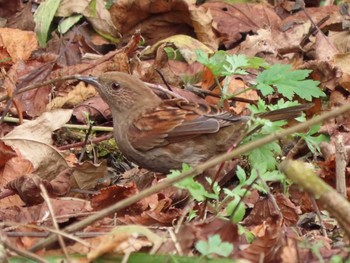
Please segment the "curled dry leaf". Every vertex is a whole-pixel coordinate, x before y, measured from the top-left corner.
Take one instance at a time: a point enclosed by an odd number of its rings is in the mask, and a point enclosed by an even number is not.
[[[238,231],[238,226],[232,222],[231,221],[218,218],[215,218],[211,220],[206,220],[205,222],[196,224],[195,227],[195,234],[197,238],[198,239],[202,240],[206,240],[211,236],[216,234],[220,235],[221,240],[227,242],[234,244],[238,239],[239,238]]]
[[[0,210],[0,221],[3,222],[5,221],[14,222],[25,224],[36,222],[41,225],[46,226],[52,226],[52,220],[50,216],[48,216],[48,208],[46,202],[41,204],[28,207],[22,207],[14,206],[3,209]],[[82,213],[87,213],[92,211],[91,207],[88,201],[83,200],[79,199],[69,199],[50,199],[51,204],[52,204],[55,216],[58,223],[63,223],[67,222],[71,219],[75,219],[80,217]]]
[[[20,197],[23,202],[28,206],[42,203],[43,199],[41,195],[40,184],[43,184],[47,191],[50,196],[62,196],[68,193],[70,189],[70,177],[73,172],[72,168],[68,168],[63,171],[55,178],[50,182],[48,180],[42,179],[39,176],[31,174],[32,175],[25,175],[18,178],[9,182],[4,188],[9,189],[15,191]]]
[[[91,201],[91,206],[96,210],[102,209],[102,208],[110,206],[112,204],[134,195],[139,192],[134,182],[122,186],[118,185],[111,186],[100,190],[100,193],[94,196]],[[139,202],[126,209],[121,210],[123,211],[118,211],[118,215],[122,215],[126,213],[138,213],[142,212],[145,208],[145,204],[142,205],[141,202]]]
[[[178,50],[186,61],[190,64],[194,63],[196,60],[196,50],[201,50],[209,54],[213,54],[213,50],[208,47],[201,42],[196,39],[186,35],[175,35],[161,40],[156,43],[142,55],[147,56],[149,56],[153,54],[154,55],[158,49],[159,48],[164,48],[166,43],[168,47],[171,44],[174,48]]]
[[[116,251],[124,253],[129,253],[140,250],[144,246],[150,246],[150,244],[148,243],[141,242],[136,238],[140,236],[145,236],[149,241],[153,243],[153,248],[150,253],[154,254],[160,246],[162,242],[162,238],[155,234],[147,228],[143,226],[137,225],[128,225],[114,228],[109,234],[103,237],[103,242],[101,242],[99,246],[88,254],[88,259],[92,260],[103,254],[110,252]]]
[[[11,147],[10,147],[6,145],[1,141],[0,142],[0,167],[4,167],[7,162],[7,161],[16,156],[16,154]]]
[[[8,183],[5,187],[5,188],[10,189],[16,192],[27,206],[31,206],[37,204],[39,204],[43,202],[43,197],[42,199],[40,188],[40,183],[41,185],[42,183],[49,193],[53,192],[52,191],[52,187],[48,181],[42,179],[36,175],[25,175],[27,176],[22,176]]]
[[[273,29],[277,28],[281,20],[270,5],[266,4],[251,4],[241,3],[231,4],[220,1],[211,1],[202,5],[207,9],[208,9],[213,18],[213,25],[220,35],[222,44],[229,48],[241,40],[246,33],[251,32],[256,33],[258,29],[264,28],[267,24],[269,28]]]
[[[98,164],[95,164],[89,161],[83,162],[84,163],[75,164],[74,168],[73,177],[75,182],[81,190],[82,189],[89,189],[94,188],[97,184],[98,180],[107,174],[107,161],[105,160]]]
[[[50,102],[47,106],[47,110],[50,110],[64,108],[72,108],[78,104],[96,95],[97,91],[91,86],[90,85],[86,85],[82,82],[81,82],[64,97],[57,97]]]
[[[193,36],[195,35],[197,39],[215,50],[218,48],[218,41],[214,33],[212,26],[212,19],[210,14],[205,8],[195,6],[192,2],[187,0],[169,1],[132,0],[122,0],[113,4],[110,10],[112,20],[118,31],[122,34],[124,39],[128,39],[135,31],[135,29],[141,29],[144,38],[145,36],[146,44],[153,44],[167,37],[181,34]]]
[[[244,221],[245,225],[259,225],[269,218],[278,218],[279,215],[272,203],[269,197],[266,197],[256,202],[254,207],[250,214],[246,217]],[[284,221],[287,225],[295,225],[298,220],[298,215],[296,206],[283,194],[280,193],[275,195],[276,202],[282,214]]]
[[[5,61],[10,59],[11,63],[16,62],[21,60],[25,61],[28,60],[33,51],[38,48],[38,43],[34,32],[26,31],[10,28],[0,28],[0,61]]]
[[[253,262],[266,262],[271,262],[275,259],[279,259],[282,252],[284,241],[285,234],[282,228],[282,220],[275,221],[271,218],[261,225],[256,227],[252,232],[255,233],[256,238],[242,253],[244,258]]]
[[[86,117],[86,113],[88,113],[88,115],[91,119],[96,120],[96,119],[100,120],[102,118],[103,120],[107,120],[111,118],[112,116],[111,111],[108,105],[103,100],[100,96],[95,96],[81,103],[75,107],[74,108],[73,114],[80,123],[85,123],[86,125],[88,121]]]
[[[70,119],[73,110],[61,110],[63,109],[50,112],[46,112],[35,120],[26,122],[16,128],[5,136],[1,138],[2,142],[11,147],[21,154],[26,159],[32,163],[36,175],[43,179],[51,180],[56,176],[58,171],[67,166],[66,162],[63,156],[51,145],[52,143],[51,135],[53,131],[61,127]]]

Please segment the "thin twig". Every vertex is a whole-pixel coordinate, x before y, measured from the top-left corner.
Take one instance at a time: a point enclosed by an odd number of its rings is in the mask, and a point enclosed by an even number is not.
[[[55,217],[55,213],[51,202],[47,191],[43,184],[38,185],[40,186],[41,194],[43,198],[47,205],[49,211],[51,215],[52,223],[54,227],[58,233],[60,230],[57,221]],[[59,234],[58,235],[58,241],[65,256],[65,257],[68,262],[69,263],[71,262],[63,237]]]
[[[322,217],[318,206],[316,202],[314,197],[310,195],[310,198],[312,202],[312,204],[314,208],[320,224],[322,234],[324,237],[328,237],[325,225],[324,225]]]
[[[26,258],[26,259],[30,259],[37,262],[42,263],[49,263],[46,260],[29,251],[17,248],[17,247],[11,244],[2,232],[0,232],[0,242],[3,246],[9,250],[14,252],[20,256]]]
[[[168,89],[168,90],[173,91],[172,89],[167,82],[163,75],[160,71],[161,70],[156,69],[155,70],[159,75],[164,83]]]
[[[178,234],[181,227],[184,221],[186,216],[193,207],[193,200],[190,200],[188,204],[186,206],[182,211],[180,218],[177,220],[177,224],[176,224],[174,232],[176,233],[174,234]]]
[[[52,79],[48,81],[37,83],[30,85],[17,91],[16,94],[17,95],[30,90],[43,87],[49,85],[53,84],[60,81],[64,81],[69,80],[76,79],[81,75],[73,75],[71,76],[60,77],[58,78]],[[4,101],[10,98],[11,97],[7,95],[3,95],[5,96],[0,97],[0,102],[3,101]]]
[[[3,225],[17,227],[24,226],[30,228],[42,230],[47,231],[48,233],[44,233],[46,238],[49,234],[50,233],[59,234],[60,234],[66,238],[73,240],[83,245],[84,246],[91,248],[90,244],[84,241],[83,239],[79,238],[80,237],[87,237],[81,234],[83,233],[73,235],[62,231],[57,232],[55,229],[49,228],[47,227],[30,224],[24,224],[12,222],[2,222],[0,225]],[[81,213],[79,214],[77,214],[77,216],[81,214],[89,214],[90,215],[92,213]],[[69,217],[71,216],[69,215],[65,215],[61,217]],[[9,236],[11,236],[12,231],[11,233],[5,233]],[[30,232],[29,234],[28,232],[28,236],[31,236]],[[57,218],[58,220],[60,217],[59,215]]]
[[[169,234],[172,241],[173,241],[175,249],[176,249],[177,253],[177,255],[182,256],[183,256],[183,252],[180,244],[172,228],[168,227],[170,228],[167,228]]]
[[[245,190],[245,191],[240,199],[234,208],[231,215],[232,219],[233,219],[234,216],[238,209],[240,205],[243,201],[244,199],[247,195],[252,187],[255,183],[257,181],[258,177],[256,177],[248,186]]]
[[[280,219],[284,218],[283,217],[283,215],[280,209],[274,196],[271,192],[269,187],[265,181],[260,175],[260,174],[259,170],[256,169],[257,176],[263,185],[265,189],[267,192],[268,199],[270,200],[274,208],[277,212]]]
[[[81,147],[83,147],[84,143],[85,142],[76,142],[78,143],[74,143],[66,145],[65,145],[58,147],[58,150],[64,151],[63,150],[73,149]],[[110,139],[114,136],[112,135],[114,134],[110,133],[96,138],[94,138],[90,140],[92,144],[97,144],[103,141],[105,141]]]
[[[88,125],[70,124],[66,124],[61,127],[73,129],[88,130],[90,126]],[[113,131],[113,127],[98,126],[94,126],[90,129],[92,129],[92,131],[112,132]],[[19,123],[19,119],[14,117],[5,117],[4,121],[6,122],[13,123]],[[23,120],[23,122],[27,122],[31,120]]]
[[[205,170],[214,166],[224,161],[228,160],[257,148],[294,133],[308,128],[311,126],[340,115],[350,110],[350,104],[347,104],[328,112],[322,114],[314,118],[302,123],[300,123],[285,130],[274,133],[257,140],[241,146],[231,152],[220,155],[182,173],[175,177],[164,180],[153,186],[143,190],[137,194],[125,199],[106,208],[101,211],[65,228],[64,230],[69,233],[80,230],[86,226],[91,224],[96,221],[114,213],[133,204],[174,184],[186,178],[200,174]],[[51,236],[35,245],[31,249],[31,251],[35,251],[44,247],[56,241],[58,236],[52,234]]]
[[[348,161],[344,143],[342,135],[337,135],[335,141],[335,147],[336,151],[335,155],[336,171],[336,188],[337,192],[344,196],[346,199],[347,197],[346,184],[346,176],[345,174]]]
[[[82,160],[85,154],[87,146],[90,136],[92,132],[92,127],[93,127],[89,122],[89,129],[87,130],[83,144],[83,147],[80,154],[78,161],[80,163]]]
[[[313,26],[313,27],[317,29],[318,33],[322,34],[321,35],[325,40],[328,44],[330,48],[331,47],[336,50],[336,49],[329,39],[320,29],[318,25],[319,24],[316,24],[306,10],[305,5],[305,1],[303,0],[296,0],[296,4],[299,4],[301,7],[305,15],[309,20]],[[322,22],[323,24],[323,20],[321,20]]]
[[[300,150],[304,148],[306,145],[306,143],[304,139],[300,138],[296,144],[294,146],[288,153],[286,156],[286,159],[292,159],[298,154]]]

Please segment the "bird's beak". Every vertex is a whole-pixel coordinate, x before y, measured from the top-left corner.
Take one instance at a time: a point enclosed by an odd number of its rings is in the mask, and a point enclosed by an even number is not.
[[[99,84],[97,77],[91,76],[80,76],[78,77],[77,78],[77,79],[85,82],[94,86],[98,86]]]

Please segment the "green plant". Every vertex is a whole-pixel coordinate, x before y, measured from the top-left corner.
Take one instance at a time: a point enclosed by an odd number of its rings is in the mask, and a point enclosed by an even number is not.
[[[265,96],[275,93],[279,93],[287,99],[280,99],[275,105],[268,105],[260,98],[255,106],[251,105],[247,107],[252,113],[252,117],[249,124],[251,130],[261,127],[258,131],[247,137],[243,142],[244,143],[260,138],[268,134],[278,132],[286,123],[286,121],[281,121],[271,122],[267,120],[253,117],[258,114],[270,110],[280,109],[300,104],[291,100],[295,97],[299,97],[309,101],[313,98],[318,98],[326,95],[318,86],[319,82],[317,81],[306,79],[312,70],[292,70],[290,65],[286,65],[276,64],[270,67],[263,59],[255,57],[249,58],[244,55],[234,55],[228,54],[223,51],[219,51],[210,57],[202,51],[197,51],[197,60],[211,70],[222,92],[221,100],[230,99],[234,94],[228,94],[228,81],[224,81],[223,88],[218,80],[218,76],[243,75],[248,75],[248,69],[256,69],[263,68],[264,70],[258,74],[255,80],[255,85],[252,85],[250,89],[257,89]],[[276,172],[271,173],[277,166],[276,156],[282,154],[282,149],[278,143],[274,142],[254,150],[247,154],[251,169],[258,169],[262,177],[272,176],[281,179],[281,175]],[[314,126],[306,133],[299,133],[295,134],[304,140],[312,152],[319,151],[319,143],[328,139],[323,135],[316,135],[320,126]],[[299,117],[297,121],[303,121],[305,117]]]
[[[253,115],[248,123],[248,130],[257,131],[246,136],[242,143],[253,141],[270,134],[275,133],[283,129],[287,122],[283,120],[272,122],[268,120],[257,117],[260,113],[294,106],[300,104],[296,101],[292,101],[291,98],[297,96],[302,97],[307,100],[325,95],[317,86],[319,82],[305,79],[311,71],[307,70],[291,70],[290,66],[286,65],[275,65],[270,68],[262,58],[248,58],[243,55],[229,55],[222,51],[215,53],[212,57],[208,57],[203,51],[197,51],[198,60],[211,70],[222,92],[222,100],[230,98],[234,94],[227,94],[227,81],[222,88],[218,80],[218,76],[243,75],[247,75],[249,68],[259,69],[264,68],[265,70],[256,77],[256,85],[251,87],[258,89],[263,95],[267,95],[273,92],[279,93],[285,97],[280,99],[273,105],[267,105],[264,100],[259,99],[256,104],[247,106]],[[233,222],[238,223],[243,220],[246,212],[246,207],[242,201],[243,197],[251,193],[246,189],[256,189],[261,192],[268,193],[265,184],[261,181],[279,181],[286,189],[287,183],[285,176],[277,169],[278,163],[277,156],[282,154],[282,149],[278,142],[273,142],[253,150],[246,154],[249,165],[246,169],[238,166],[236,173],[239,182],[233,189],[221,188],[216,182],[212,182],[211,178],[206,178],[207,182],[213,186],[210,193],[199,183],[192,178],[188,178],[176,184],[177,187],[188,190],[192,196],[196,201],[201,202],[208,198],[208,205],[212,206],[218,214],[224,209],[226,216],[230,216]],[[304,133],[298,133],[294,135],[304,140],[312,152],[319,151],[318,146],[319,142],[326,140],[326,136],[316,135],[320,126],[312,126],[308,132]],[[172,171],[170,177],[177,176],[181,171]],[[305,120],[305,116],[301,116],[295,119],[301,122]],[[189,166],[183,165],[183,171],[189,170]],[[224,193],[223,201],[219,199],[220,193]],[[305,87],[309,91],[303,91],[301,87]],[[261,180],[255,180],[259,177]]]
[[[195,200],[199,202],[203,201],[207,198],[214,199],[218,199],[218,194],[216,193],[210,193],[205,189],[203,185],[197,182],[191,177],[183,180],[178,183],[175,184],[175,186],[181,189],[185,189],[189,191],[191,195]],[[190,166],[186,164],[182,164],[182,171],[176,170],[171,170],[171,173],[167,176],[170,178],[176,177],[177,176],[182,172],[188,171],[190,168]]]
[[[212,258],[214,254],[224,257],[228,256],[232,253],[233,249],[233,245],[232,244],[227,242],[223,242],[218,234],[208,237],[208,241],[204,241],[202,240],[197,242],[195,246],[195,247],[202,255],[207,257]]]
[[[262,68],[266,69],[257,75],[256,80],[256,85],[252,85],[252,87],[260,91],[265,96],[277,92],[291,101],[296,95],[304,99],[310,101],[314,98],[318,98],[326,95],[322,90],[318,88],[319,82],[314,80],[306,79],[311,72],[311,70],[292,70],[291,65],[276,64],[270,67],[263,59],[255,57],[249,58],[244,55],[232,55],[220,50],[210,57],[204,51],[198,50],[196,53],[197,57],[197,61],[209,68],[222,92],[222,96],[225,100],[235,94],[227,94],[227,83],[224,83],[224,87],[222,87],[218,80],[218,76],[244,75],[248,75],[248,69],[257,69]]]

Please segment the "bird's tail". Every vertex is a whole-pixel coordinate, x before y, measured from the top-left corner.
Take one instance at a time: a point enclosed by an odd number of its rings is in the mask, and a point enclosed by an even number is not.
[[[271,111],[258,114],[256,116],[261,118],[270,120],[271,121],[288,120],[293,119],[301,115],[302,112],[309,109],[315,105],[311,103],[306,103],[308,104],[303,104],[289,107],[281,109]]]

